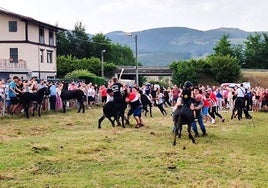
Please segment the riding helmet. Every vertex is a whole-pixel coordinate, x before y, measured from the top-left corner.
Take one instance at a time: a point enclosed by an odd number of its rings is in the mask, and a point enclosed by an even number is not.
[[[189,81],[185,81],[184,86],[185,88],[189,88],[193,86],[193,84]]]

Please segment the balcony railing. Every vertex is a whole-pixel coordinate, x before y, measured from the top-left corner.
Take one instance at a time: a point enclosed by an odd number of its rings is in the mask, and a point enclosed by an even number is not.
[[[26,63],[26,61],[22,59],[19,59],[17,63],[14,63],[9,60],[11,59],[0,59],[0,71],[3,70],[10,70],[25,69],[27,68]]]

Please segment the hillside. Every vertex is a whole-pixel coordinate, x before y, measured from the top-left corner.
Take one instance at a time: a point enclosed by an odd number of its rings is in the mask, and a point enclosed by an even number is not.
[[[249,82],[251,83],[251,87],[261,87],[268,88],[268,74],[267,70],[261,71],[247,70],[243,70],[241,73],[240,79],[239,77],[238,80],[237,80],[233,82],[240,83],[245,82]],[[200,83],[204,84],[213,85],[219,85],[222,83],[216,83],[210,75],[200,73],[199,76],[200,80],[199,78]]]
[[[138,60],[142,65],[147,66],[164,66],[169,65],[172,61],[183,60],[187,60],[193,58],[197,58],[204,57],[212,53],[217,41],[221,38],[223,34],[228,34],[230,40],[232,44],[242,44],[247,38],[250,33],[236,28],[221,28],[210,30],[204,31],[183,27],[167,27],[163,28],[158,28],[135,32],[131,33],[137,36]],[[118,43],[122,45],[127,45],[135,52],[135,43],[134,38],[129,36],[126,32],[120,31],[115,31],[106,34],[114,43]]]

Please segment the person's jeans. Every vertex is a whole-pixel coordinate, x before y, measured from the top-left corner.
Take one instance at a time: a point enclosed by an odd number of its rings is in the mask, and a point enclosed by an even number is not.
[[[203,134],[206,134],[206,129],[204,123],[203,124],[203,119],[202,115],[197,115],[197,120],[199,121],[197,121]],[[192,124],[192,128],[195,134],[198,135],[199,135],[198,130],[196,124],[196,122],[193,122]]]

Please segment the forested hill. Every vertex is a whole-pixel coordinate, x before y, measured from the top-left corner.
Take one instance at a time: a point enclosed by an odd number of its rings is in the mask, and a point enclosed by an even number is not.
[[[164,66],[169,65],[172,61],[183,60],[187,60],[193,58],[204,57],[212,53],[216,43],[221,38],[223,34],[228,34],[230,40],[232,44],[243,44],[243,41],[247,40],[247,38],[250,33],[236,28],[221,28],[210,30],[204,31],[182,27],[166,27],[164,28],[158,28],[141,31],[132,33],[132,36],[129,36],[126,32],[120,31],[116,31],[105,34],[112,40],[113,43],[118,43],[122,45],[127,45],[135,51],[135,41],[134,37],[136,33],[137,35],[138,61],[142,63],[145,66]]]

